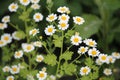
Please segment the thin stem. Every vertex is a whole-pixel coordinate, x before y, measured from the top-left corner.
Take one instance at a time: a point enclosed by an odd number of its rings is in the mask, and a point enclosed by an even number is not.
[[[81,57],[81,54],[71,62],[71,64],[75,62],[75,61]]]
[[[8,23],[8,24],[17,30],[20,30],[18,27],[11,23]]]

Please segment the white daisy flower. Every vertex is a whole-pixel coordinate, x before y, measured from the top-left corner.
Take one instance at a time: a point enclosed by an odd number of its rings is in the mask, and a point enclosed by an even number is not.
[[[26,6],[30,4],[30,0],[19,0],[22,5]]]
[[[83,77],[83,75],[88,75],[90,73],[91,69],[87,66],[83,67],[80,69],[80,73]]]
[[[52,25],[48,26],[47,29],[46,27],[44,31],[46,35],[53,35],[54,34],[56,30],[54,26]]]
[[[10,70],[11,74],[18,74],[20,72],[20,68],[16,65],[13,65]]]
[[[29,35],[35,36],[38,32],[39,34],[39,29],[33,29],[29,31]]]
[[[24,43],[22,43],[22,47],[23,51],[28,53],[29,52],[33,51],[35,48],[32,44]]]
[[[11,22],[10,21],[10,16],[6,15],[8,16],[4,16],[2,19],[2,22],[5,23]]]
[[[37,73],[37,78],[40,80],[45,80],[47,76],[47,73],[43,71],[39,71],[39,73]]]
[[[108,68],[105,68],[103,72],[106,76],[108,76],[112,74],[112,70]]]
[[[120,53],[118,52],[113,52],[112,55],[114,58],[119,59],[120,59]]]
[[[18,4],[16,3],[11,3],[8,8],[10,12],[16,12],[18,8]]]
[[[88,54],[90,56],[94,57],[98,56],[100,52],[95,48],[91,49],[89,49]]]
[[[88,51],[88,47],[81,46],[78,50],[78,53],[81,54],[82,53],[83,54]]]
[[[91,47],[96,47],[97,43],[96,44],[95,40],[89,39],[85,39],[83,42],[87,45]]]
[[[105,54],[101,54],[98,56],[100,61],[103,63],[108,63],[109,59],[108,61],[108,56]]]
[[[2,40],[0,40],[0,41],[0,47],[2,47],[6,45],[8,44],[4,41]]]
[[[16,31],[12,33],[12,38],[16,40],[20,40],[20,38],[16,36],[17,32],[18,31]]]
[[[108,60],[109,60],[107,64],[112,63],[114,63],[116,59],[112,56],[108,56]]]
[[[62,20],[64,22],[68,22],[70,18],[68,15],[64,14],[63,14],[59,16],[58,21],[59,19],[61,23]]]
[[[40,2],[40,0],[30,0],[32,1],[30,2],[35,4]]]
[[[23,51],[21,49],[20,51],[16,51],[14,55],[15,58],[18,59],[22,57],[23,55]]]
[[[57,12],[62,13],[70,13],[70,11],[68,7],[64,6],[63,7],[59,7],[57,10]]]
[[[65,30],[68,29],[69,25],[67,22],[59,22],[58,28],[61,30]]]
[[[42,55],[37,55],[36,60],[38,62],[42,62],[44,58]]]
[[[98,59],[96,59],[95,63],[98,65],[102,65],[103,63]]]
[[[12,38],[10,34],[6,33],[5,33],[1,36],[1,40],[7,43],[11,43],[12,42]]]
[[[72,36],[70,40],[71,40],[72,44],[78,46],[81,42],[82,44],[82,38],[78,35],[76,34]]]
[[[49,16],[45,19],[49,22],[52,22],[56,20],[57,19],[57,15],[52,13],[53,14],[47,15]]]
[[[42,42],[40,41],[35,41],[37,42],[33,42],[33,45],[37,47],[42,47]]]
[[[9,72],[10,71],[10,67],[9,66],[5,66],[2,68],[3,72]]]
[[[82,17],[76,16],[74,17],[73,18],[74,23],[80,25],[84,23],[85,21]]]
[[[40,13],[35,13],[33,17],[33,18],[35,21],[36,22],[42,21],[43,19],[43,15]]]
[[[32,4],[31,7],[32,8],[35,10],[40,9],[40,5],[38,4]]]
[[[5,23],[0,23],[0,29],[3,30],[7,28],[9,26]]]
[[[14,76],[7,76],[6,80],[14,80]]]

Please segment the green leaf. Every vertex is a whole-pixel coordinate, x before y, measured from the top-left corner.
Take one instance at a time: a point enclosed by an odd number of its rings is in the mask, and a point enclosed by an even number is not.
[[[85,62],[85,66],[86,65],[90,67],[92,67],[94,62],[93,61],[91,58],[86,58]]]
[[[65,32],[65,37],[68,38],[69,38],[76,32],[73,30],[68,30],[66,34]]]
[[[53,38],[54,38],[53,42],[54,42],[55,47],[60,47],[61,49],[62,45],[62,37],[57,36],[59,35],[54,35]]]
[[[16,35],[15,36],[21,39],[24,39],[25,37],[25,33],[22,31],[16,31]]]
[[[97,16],[93,15],[86,14],[82,16],[85,20],[85,23],[81,25],[77,25],[75,29],[78,33],[79,32],[81,37],[84,38],[88,38],[94,34],[97,33],[101,25],[101,21]]]
[[[63,53],[61,57],[61,59],[67,60],[71,60],[73,53],[74,52],[68,51],[64,53]]]
[[[44,62],[49,65],[54,66],[56,65],[57,59],[56,61],[57,57],[53,54],[48,54],[48,55],[44,57]]]
[[[81,80],[92,80],[88,77],[90,76],[83,76],[83,77],[79,79]]]

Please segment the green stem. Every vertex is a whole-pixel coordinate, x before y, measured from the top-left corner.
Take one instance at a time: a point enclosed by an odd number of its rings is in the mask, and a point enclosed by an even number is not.
[[[8,24],[17,30],[20,30],[18,27],[11,23],[8,23]]]
[[[81,54],[79,54],[79,56],[73,60],[70,64],[74,63],[75,61],[81,57]]]

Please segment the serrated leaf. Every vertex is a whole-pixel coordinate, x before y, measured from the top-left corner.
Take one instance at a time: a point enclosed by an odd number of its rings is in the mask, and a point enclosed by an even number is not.
[[[74,52],[68,51],[64,53],[63,53],[61,57],[61,59],[67,60],[71,60],[73,53]]]
[[[80,78],[80,80],[90,80],[89,76],[82,76],[84,77]]]
[[[62,45],[62,37],[57,36],[59,35],[54,35],[53,38],[54,38],[53,42],[54,42],[55,47],[60,47],[61,49]]]
[[[65,37],[68,38],[72,36],[75,32],[74,30],[68,30],[66,34],[65,32]]]
[[[91,58],[86,58],[85,63],[87,66],[92,67],[94,62],[93,61]]]

